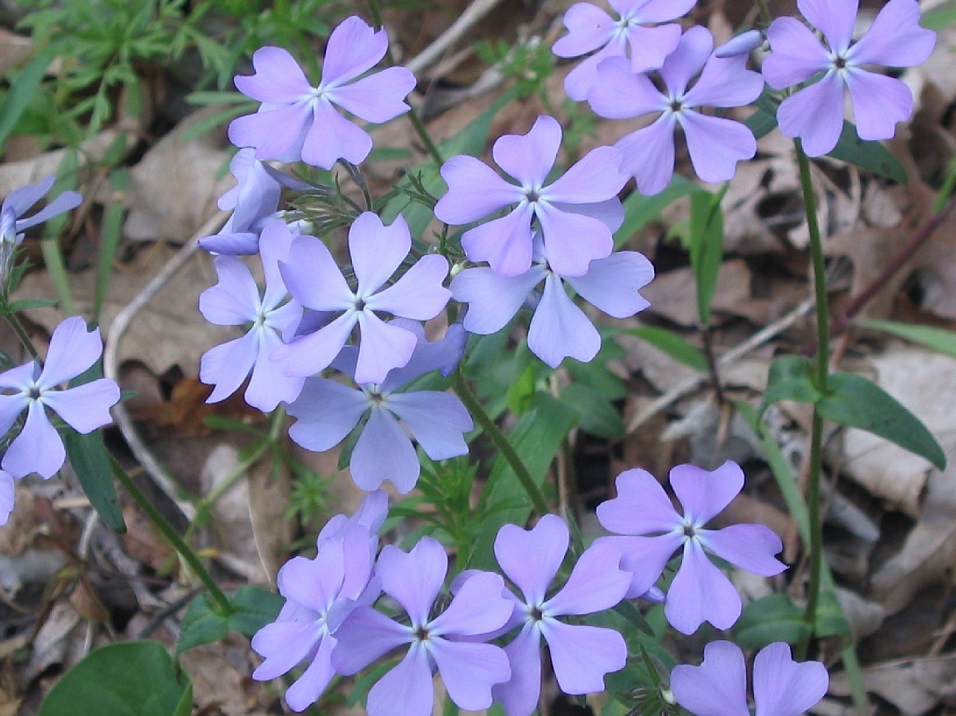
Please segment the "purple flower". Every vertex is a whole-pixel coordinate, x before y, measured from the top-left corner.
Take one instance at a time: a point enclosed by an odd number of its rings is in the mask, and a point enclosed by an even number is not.
[[[514,608],[512,602],[503,596],[504,586],[501,576],[490,573],[474,574],[458,591],[446,609],[433,618],[430,613],[442,587],[447,570],[447,557],[441,544],[424,536],[408,554],[391,545],[383,548],[376,567],[383,591],[398,603],[407,614],[409,623],[401,623],[370,607],[361,606],[352,611],[336,632],[337,643],[332,656],[334,667],[344,675],[354,674],[394,649],[408,644],[406,655],[370,689],[366,706],[369,716],[430,716],[434,700],[432,675],[437,670],[452,701],[462,709],[481,710],[492,706],[492,686],[507,681],[510,675],[508,658],[502,649],[491,644],[466,641],[474,636],[495,631],[508,622]]]
[[[773,576],[787,568],[773,556],[782,550],[781,539],[765,525],[739,524],[717,530],[705,529],[704,525],[721,512],[742,489],[745,476],[738,465],[728,461],[712,472],[690,465],[679,465],[670,471],[670,483],[684,510],[683,516],[676,511],[662,487],[650,473],[640,469],[624,471],[616,479],[617,497],[598,505],[598,520],[609,532],[632,536],[600,538],[596,544],[606,540],[618,545],[623,555],[622,567],[633,574],[628,598],[640,597],[656,582],[674,551],[682,549],[682,562],[666,596],[665,615],[672,626],[684,634],[691,634],[706,620],[719,629],[727,629],[735,623],[741,612],[741,599],[728,578],[708,560],[705,550],[741,568],[763,576]]]
[[[290,294],[307,308],[341,314],[314,333],[299,338],[275,351],[272,359],[284,361],[286,374],[307,377],[324,370],[338,355],[357,324],[361,337],[354,377],[358,384],[382,382],[391,369],[403,366],[408,362],[417,343],[416,335],[407,329],[385,323],[377,314],[381,312],[415,320],[429,320],[444,308],[452,293],[441,285],[448,272],[448,260],[437,254],[424,255],[392,285],[381,289],[406,258],[411,248],[411,239],[406,221],[400,215],[390,226],[385,226],[377,215],[366,211],[356,219],[349,231],[348,245],[357,284],[354,291],[346,281],[328,248],[318,238],[303,236],[295,238],[287,260],[279,265]]]
[[[14,190],[5,198],[0,206],[0,286],[5,286],[12,264],[14,250],[22,241],[24,231],[57,215],[77,207],[82,201],[82,195],[73,191],[64,192],[33,216],[22,218],[25,213],[51,189],[55,181],[55,176],[49,176],[37,184],[25,186]]]
[[[216,386],[206,401],[212,403],[221,401],[234,393],[251,374],[244,396],[247,404],[269,413],[281,402],[290,402],[297,398],[305,378],[286,376],[282,364],[270,359],[275,349],[294,336],[302,316],[302,306],[293,300],[287,301],[288,295],[278,269],[279,261],[286,258],[294,236],[286,225],[278,219],[269,219],[262,231],[260,247],[266,290],[261,294],[249,268],[236,256],[219,256],[213,261],[220,283],[202,292],[198,306],[206,319],[217,325],[235,325],[252,324],[244,336],[212,348],[203,355],[200,364],[200,381]]]
[[[540,641],[543,637],[548,645],[555,677],[563,692],[574,695],[603,691],[605,674],[624,668],[627,658],[627,647],[621,634],[612,629],[582,625],[571,625],[558,620],[562,616],[588,614],[609,609],[620,602],[628,588],[630,576],[619,569],[621,554],[609,544],[593,546],[581,555],[563,587],[548,599],[547,592],[559,569],[568,549],[569,530],[557,515],[543,515],[531,531],[507,523],[499,531],[493,548],[502,571],[521,591],[523,599],[517,599],[514,614],[507,627],[521,626],[520,632],[506,648],[512,671],[510,680],[493,688],[494,697],[503,705],[506,716],[530,716],[537,706],[540,693],[541,671]]]
[[[557,367],[566,356],[587,362],[594,358],[601,346],[601,336],[583,311],[575,305],[566,292],[563,281],[567,282],[578,294],[606,313],[616,318],[630,317],[650,304],[638,293],[654,276],[653,266],[644,256],[636,252],[617,252],[605,258],[592,260],[584,276],[564,277],[550,266],[544,245],[538,233],[534,235],[534,262],[527,272],[513,277],[501,276],[488,267],[466,269],[457,274],[450,284],[454,299],[469,305],[463,324],[466,330],[483,335],[494,333],[503,328],[526,302],[541,281],[545,282],[543,291],[535,303],[528,335],[528,344],[532,352],[553,368]]]
[[[859,137],[865,140],[889,139],[894,135],[895,124],[909,117],[913,106],[912,92],[901,80],[863,69],[865,65],[907,67],[920,64],[929,57],[935,44],[936,34],[919,26],[920,7],[915,0],[890,0],[880,11],[868,31],[854,44],[851,39],[859,4],[858,0],[797,0],[798,9],[812,26],[822,32],[827,44],[823,45],[810,29],[794,18],[777,18],[768,28],[767,35],[772,51],[763,64],[763,73],[769,85],[776,89],[784,89],[810,80],[819,73],[824,73],[821,79],[784,99],[777,114],[780,130],[786,136],[800,138],[808,156],[821,156],[831,151],[836,145],[843,128],[845,95],[849,92]]]
[[[0,470],[0,526],[5,525],[15,506],[15,483],[13,477],[5,471]]]
[[[581,2],[572,5],[562,19],[569,33],[554,43],[552,50],[557,56],[567,58],[580,56],[598,49],[595,54],[583,61],[565,77],[565,91],[572,100],[583,101],[597,80],[597,67],[602,60],[610,57],[630,55],[631,67],[635,73],[659,68],[666,58],[676,47],[681,34],[680,24],[671,24],[655,27],[646,27],[647,23],[669,22],[685,14],[695,5],[696,0],[609,0],[619,17],[615,20],[603,10],[589,3]]]
[[[416,85],[414,75],[406,68],[392,67],[355,80],[385,57],[388,41],[385,29],[375,31],[361,19],[353,16],[345,20],[333,30],[329,38],[319,86],[312,86],[295,60],[286,50],[276,47],[262,47],[253,54],[254,76],[236,76],[235,84],[242,93],[263,103],[255,114],[242,116],[233,120],[228,131],[230,141],[238,147],[255,147],[257,159],[278,159],[284,161],[298,161],[328,169],[340,158],[357,165],[370,154],[373,143],[367,132],[339,114],[337,106],[366,121],[376,123],[388,121],[411,109],[403,100]]]
[[[547,185],[546,180],[554,165],[561,144],[562,130],[556,119],[541,115],[526,135],[506,135],[494,142],[493,155],[496,163],[521,183],[517,186],[506,181],[478,159],[464,155],[453,157],[442,166],[441,173],[450,188],[435,206],[435,217],[448,224],[468,224],[512,205],[518,205],[506,215],[466,231],[461,241],[465,254],[474,262],[487,261],[495,272],[504,276],[517,276],[529,270],[532,260],[532,222],[537,217],[552,266],[564,276],[580,276],[587,272],[589,261],[610,255],[613,245],[612,233],[623,223],[623,210],[617,196],[627,179],[619,171],[621,153],[612,147],[600,147],[590,152],[559,178]]]
[[[637,117],[660,112],[659,117],[651,124],[621,138],[615,145],[624,153],[623,171],[634,175],[640,192],[649,195],[658,193],[666,187],[673,175],[675,162],[675,129],[679,126],[683,129],[692,165],[698,176],[707,182],[722,182],[732,178],[738,161],[753,157],[756,151],[756,141],[751,131],[743,124],[726,118],[706,115],[698,111],[704,107],[730,108],[748,104],[757,99],[765,85],[760,74],[746,69],[747,55],[719,57],[712,54],[714,38],[706,28],[696,25],[683,35],[675,51],[667,57],[659,72],[665,89],[660,91],[646,75],[634,73],[628,62],[620,58],[609,58],[598,66],[598,81],[588,96],[588,102],[599,116],[616,119]],[[689,87],[691,80],[698,75],[697,82]]]
[[[16,478],[35,472],[48,479],[62,467],[66,456],[63,442],[46,413],[48,407],[77,432],[86,434],[111,422],[109,410],[120,398],[119,388],[114,381],[103,378],[63,390],[58,386],[86,372],[102,355],[102,344],[98,328],[88,332],[85,321],[80,316],[64,319],[54,330],[44,365],[34,360],[0,374],[0,390],[14,390],[14,394],[0,394],[0,436],[6,434],[23,411],[27,410],[27,417],[20,432],[8,446],[0,467]]]
[[[728,641],[714,641],[705,646],[703,663],[699,666],[678,665],[671,672],[671,689],[678,704],[696,716],[749,716],[746,688],[747,682],[744,655],[740,648]],[[823,664],[813,661],[798,663],[792,660],[790,647],[781,641],[763,648],[755,657],[753,669],[753,686],[756,716],[799,716],[817,704],[827,691],[829,682],[827,671]]]
[[[387,514],[387,496],[381,490],[368,494],[356,514],[351,517],[337,515],[324,528],[317,541],[317,554],[314,560],[296,556],[281,568],[277,577],[278,590],[287,600],[275,622],[266,625],[254,635],[250,646],[265,659],[252,674],[256,680],[270,680],[287,673],[302,661],[308,662],[307,668],[286,692],[286,702],[298,713],[316,702],[336,672],[330,659],[336,640],[334,634],[344,619],[356,606],[372,604],[379,595],[379,585],[371,576],[378,543],[377,533]]]
[[[390,371],[383,382],[362,384],[355,389],[333,380],[317,378],[307,380],[300,396],[288,408],[289,414],[299,419],[288,431],[293,441],[310,450],[321,451],[330,449],[344,439],[367,414],[368,418],[353,449],[349,466],[354,481],[363,490],[377,489],[387,478],[402,495],[409,492],[417,482],[421,470],[419,460],[407,430],[432,460],[440,460],[466,454],[469,450],[462,436],[473,428],[473,423],[465,407],[455,395],[433,390],[403,391],[403,387],[427,372],[456,365],[464,349],[465,334],[460,326],[452,326],[443,340],[428,344],[420,326],[407,326],[419,340],[407,366]],[[354,374],[357,349],[347,346],[332,365],[350,376]]]

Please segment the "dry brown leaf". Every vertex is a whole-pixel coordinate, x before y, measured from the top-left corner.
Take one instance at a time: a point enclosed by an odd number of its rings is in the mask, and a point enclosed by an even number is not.
[[[247,713],[241,687],[241,676],[234,666],[226,657],[227,647],[221,642],[200,646],[186,651],[179,657],[181,666],[192,680],[193,705],[200,710],[210,709],[209,713],[220,713],[236,716]]]
[[[897,660],[874,665],[862,669],[867,691],[878,695],[895,706],[906,716],[923,716],[941,703],[952,704],[956,699],[956,655],[947,655],[943,657]],[[831,674],[829,693],[839,696],[850,696],[851,688],[849,680],[844,673]]]

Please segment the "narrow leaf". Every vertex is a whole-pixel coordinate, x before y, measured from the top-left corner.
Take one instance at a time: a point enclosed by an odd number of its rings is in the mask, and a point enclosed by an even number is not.
[[[707,359],[704,353],[673,331],[657,327],[642,327],[622,330],[621,332],[636,336],[650,343],[675,360],[689,367],[702,372],[708,371],[709,367]]]
[[[16,126],[18,121],[33,98],[48,67],[56,54],[56,47],[50,45],[37,54],[33,58],[17,76],[11,85],[0,108],[0,148]]]
[[[789,400],[802,403],[816,403],[821,396],[813,381],[813,366],[809,359],[798,356],[785,356],[776,360],[771,364],[764,399],[758,412],[758,416],[762,416],[769,405],[780,400]]]
[[[725,184],[723,189],[715,194],[704,192],[694,193],[691,198],[690,243],[690,259],[695,276],[697,291],[698,312],[701,325],[708,325],[711,313],[711,305],[716,288],[719,271],[723,256],[723,215],[720,204],[730,184]]]
[[[118,533],[124,533],[126,528],[112,475],[108,454],[100,430],[83,435],[67,429],[63,435],[67,456],[88,499],[104,523]]]
[[[828,155],[871,172],[891,179],[901,184],[906,184],[908,178],[905,170],[902,165],[883,143],[876,141],[867,141],[859,138],[855,125],[846,120],[836,147]]]
[[[951,356],[956,358],[956,331],[947,330],[923,325],[914,325],[897,322],[881,320],[860,320],[855,323],[862,327],[886,332],[912,342],[920,344],[940,353]]]

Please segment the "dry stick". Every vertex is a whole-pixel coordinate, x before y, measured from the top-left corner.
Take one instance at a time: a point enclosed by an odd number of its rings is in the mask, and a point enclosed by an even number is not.
[[[118,366],[119,344],[136,315],[168,282],[190,259],[198,249],[198,240],[217,231],[229,216],[229,212],[219,212],[201,227],[198,231],[163,267],[146,286],[115,318],[110,326],[104,349],[104,376],[118,381]],[[135,458],[155,483],[190,521],[195,515],[194,505],[179,498],[177,486],[142,440],[124,403],[120,402],[113,409],[114,420]]]
[[[459,40],[467,34],[469,30],[490,12],[502,0],[474,0],[448,29],[420,53],[404,65],[417,76],[425,69],[441,59],[442,55]]]
[[[809,297],[781,318],[757,332],[747,340],[721,356],[717,361],[717,365],[721,367],[732,364],[751,351],[788,329],[813,308],[815,304],[814,297]],[[655,415],[693,391],[708,379],[710,375],[695,375],[681,382],[653,401],[633,418],[627,427],[627,433],[633,432]]]

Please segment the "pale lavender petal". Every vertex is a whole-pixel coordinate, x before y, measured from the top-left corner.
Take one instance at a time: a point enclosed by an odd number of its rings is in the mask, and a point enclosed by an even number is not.
[[[520,182],[525,189],[540,189],[554,165],[562,138],[562,129],[557,120],[547,115],[540,115],[526,135],[504,135],[494,143],[492,152],[494,160],[503,170]]]
[[[674,508],[664,489],[654,476],[642,469],[630,469],[619,474],[615,482],[617,497],[603,502],[596,507],[596,513],[601,524],[607,530],[618,534],[631,535],[646,535],[658,532],[669,532],[681,524],[681,517]]]
[[[919,4],[913,0],[890,0],[880,11],[868,31],[847,53],[847,58],[858,64],[873,64],[894,67],[907,67],[922,64],[931,54],[936,42],[936,33],[919,26],[920,10]]]
[[[398,216],[392,224],[385,226],[380,218],[374,212],[364,212],[356,218],[349,230],[348,243],[350,256],[358,283],[358,296],[366,297],[378,290],[394,273],[408,254],[411,247],[411,240],[407,224],[402,216]]]
[[[660,68],[668,56],[674,52],[680,40],[682,31],[681,26],[677,24],[669,24],[653,27],[647,27],[640,25],[631,25],[627,30],[627,41],[630,47],[631,63],[631,69],[635,72],[646,72]]]
[[[290,294],[305,307],[320,311],[337,311],[349,308],[354,304],[354,296],[326,245],[319,239],[309,236],[300,236],[293,241],[287,261],[281,261],[279,265],[281,276]]]
[[[704,660],[700,666],[678,665],[671,671],[671,689],[678,704],[696,716],[749,716],[746,692],[746,670],[743,652],[736,645],[726,641],[716,641],[705,645]]]
[[[360,384],[383,382],[389,371],[407,364],[413,352],[417,342],[415,335],[407,330],[383,321],[369,310],[357,313],[361,338],[355,372],[355,381]]]
[[[560,517],[552,514],[543,515],[532,530],[525,530],[513,524],[505,524],[499,530],[494,543],[495,556],[504,573],[520,590],[529,605],[539,605],[543,602],[547,588],[557,573],[568,549],[569,533],[567,526]],[[534,559],[529,559],[529,555],[534,555]]]
[[[321,544],[314,559],[307,559],[301,556],[293,558],[284,564],[277,574],[277,590],[289,601],[307,608],[319,614],[325,611],[336,598],[341,588],[345,569],[344,553],[340,543],[336,542]]]
[[[541,686],[541,664],[540,633],[533,623],[528,622],[517,635],[504,649],[511,667],[511,675],[509,681],[493,686],[492,693],[495,701],[501,704],[507,716],[530,716],[538,706]]]
[[[716,531],[703,529],[696,531],[700,542],[706,548],[719,557],[744,570],[767,577],[779,574],[787,568],[785,564],[777,560],[774,556],[782,551],[783,545],[778,535],[768,527],[758,524],[736,524]]]
[[[474,636],[488,633],[498,629],[508,622],[514,610],[514,602],[502,596],[505,590],[503,578],[496,573],[476,571],[460,586],[449,606],[429,624],[429,631],[437,636]]]
[[[250,643],[252,649],[262,656],[264,660],[253,673],[253,678],[262,681],[274,679],[288,672],[309,655],[321,638],[321,631],[311,622],[289,621],[280,621],[264,625],[253,637]]]
[[[570,58],[586,54],[602,47],[609,42],[616,27],[616,21],[603,10],[590,3],[580,2],[571,6],[563,16],[563,23],[569,33],[558,39],[552,47],[552,52],[559,57]]]
[[[738,593],[726,575],[710,562],[696,540],[690,539],[685,542],[681,565],[672,582],[665,601],[665,616],[670,624],[681,633],[689,635],[695,632],[703,622],[707,621],[719,630],[729,629],[741,615],[741,601]]]
[[[465,330],[482,335],[489,335],[502,329],[517,313],[536,285],[544,278],[545,270],[539,266],[532,266],[528,271],[517,276],[506,277],[496,274],[492,269],[485,267],[466,269],[455,276],[449,286],[456,301],[469,304],[463,323]]]
[[[593,260],[589,265],[587,274],[576,277],[566,277],[567,281],[579,295],[593,305],[614,318],[627,318],[648,307],[650,303],[638,292],[654,278],[654,268],[650,261],[640,253],[625,251],[612,254],[606,258]]]
[[[252,232],[228,232],[224,231],[216,234],[203,237],[198,240],[199,247],[210,253],[228,256],[251,255],[258,252],[259,235]]]
[[[878,140],[889,139],[894,136],[896,123],[904,121],[909,118],[913,110],[913,96],[908,86],[902,80],[858,69],[845,73],[845,79],[853,104],[853,111],[859,137],[865,140]]]
[[[414,641],[414,633],[410,627],[397,623],[382,613],[368,606],[360,606],[355,609],[338,628],[335,634],[336,644],[332,654],[332,663],[337,672],[347,676],[351,676],[397,647]],[[391,546],[387,546],[383,550],[383,556]]]
[[[265,282],[265,289],[261,304],[265,310],[270,311],[276,307],[287,295],[287,290],[280,274],[279,261],[287,261],[293,240],[299,235],[293,233],[285,223],[277,219],[269,219],[263,224],[259,245],[259,250]]]
[[[65,191],[51,201],[41,210],[32,216],[16,221],[15,228],[16,232],[19,233],[27,229],[44,222],[53,217],[77,207],[82,203],[82,195],[74,191]]]
[[[755,657],[753,671],[753,685],[757,716],[799,716],[812,708],[826,695],[829,683],[828,673],[824,665],[816,661],[797,663],[792,659],[790,647],[787,643],[776,642],[762,649]]]
[[[380,554],[376,569],[377,575],[381,578],[383,590],[403,607],[410,618],[413,628],[427,624],[430,611],[443,585],[448,566],[447,554],[441,544],[434,539],[426,536],[421,538],[411,550],[407,553],[392,545],[385,546]]]
[[[449,376],[457,367],[464,353],[467,337],[467,333],[460,323],[450,325],[442,338],[433,342],[426,341],[422,324],[408,319],[396,318],[390,322],[413,332],[416,337],[417,344],[412,356],[406,365],[392,370],[380,385],[382,393],[390,393],[429,372],[438,371],[445,377]]]
[[[667,100],[646,75],[633,73],[630,64],[625,58],[610,58],[602,62],[598,68],[598,81],[588,96],[588,101],[593,111],[599,116],[614,119],[628,119],[663,110],[669,105]]]
[[[20,217],[42,198],[53,186],[56,180],[55,175],[49,175],[39,182],[14,189],[5,197],[2,203],[2,209],[11,209],[16,217]]]
[[[582,625],[568,625],[551,619],[541,621],[542,634],[548,644],[554,673],[559,686],[564,693],[575,695],[604,691],[604,675],[622,669],[627,662],[627,647],[621,634],[612,629]]]
[[[376,31],[359,17],[351,16],[334,28],[328,39],[322,69],[322,86],[337,85],[359,76],[379,62],[385,55],[388,44],[387,34],[384,29]]]
[[[568,204],[554,201],[553,205],[557,210],[590,217],[602,222],[612,233],[616,231],[623,225],[625,214],[621,201],[616,197],[604,201],[592,203]]]
[[[366,297],[366,306],[371,310],[388,312],[401,317],[417,320],[427,320],[433,318],[444,308],[451,296],[451,291],[441,285],[448,273],[448,260],[442,256],[437,254],[429,254],[422,257],[402,275],[398,281],[375,295]]]
[[[27,408],[31,401],[27,396],[22,393],[12,395],[0,395],[0,437],[4,436],[10,429],[23,410]]]
[[[10,474],[4,471],[0,470],[0,526],[5,525],[15,506],[15,485],[14,480]]]
[[[319,378],[307,379],[298,398],[286,410],[291,415],[299,420],[288,429],[291,439],[301,446],[313,451],[324,451],[332,448],[344,439],[355,427],[362,416],[369,407],[369,401],[362,392],[346,386],[335,381]]]
[[[32,399],[29,406],[26,420],[21,431],[8,447],[3,457],[0,467],[17,479],[35,472],[45,479],[49,478],[61,468],[65,460],[65,451],[62,440],[46,415],[42,402]]]
[[[32,360],[24,364],[7,370],[0,374],[0,389],[4,388],[19,391],[29,390],[42,369],[38,362]],[[11,397],[0,395],[0,398]],[[24,398],[23,407],[25,407],[26,403]]]
[[[798,91],[784,100],[778,109],[777,117],[781,132],[787,137],[799,137],[807,154],[812,157],[821,156],[831,151],[836,145],[843,127],[844,109],[844,84],[834,73],[826,76],[818,82]]]
[[[465,407],[456,396],[436,391],[417,391],[419,392],[391,394],[386,400],[386,407],[400,418],[431,460],[442,460],[468,453],[468,447],[462,435],[473,429],[474,425]]]
[[[492,686],[509,680],[511,672],[508,657],[502,648],[484,643],[454,642],[438,638],[428,642],[428,649],[436,664],[449,696],[456,705],[463,709],[477,711],[489,708],[492,703]]]
[[[235,76],[234,81],[237,89],[244,94],[258,101],[276,104],[290,104],[300,101],[311,93],[312,87],[297,62],[288,51],[279,47],[265,46],[255,51],[252,58],[255,74],[251,76]]]
[[[386,122],[410,110],[410,106],[404,101],[406,97],[416,86],[416,80],[412,72],[403,67],[390,67],[348,85],[329,90],[326,95],[330,101],[358,117],[369,122],[378,123]]]
[[[610,255],[614,244],[610,229],[600,220],[570,211],[563,211],[556,206],[541,203],[537,206],[536,213],[540,222],[549,266],[560,276],[578,276],[586,274],[589,264],[592,260],[604,258]]]
[[[199,297],[199,310],[208,322],[218,325],[237,325],[256,320],[260,305],[260,294],[250,270],[243,261],[233,256],[218,256],[213,261],[218,279],[218,283],[202,292]]]
[[[550,616],[569,615],[581,615],[611,609],[623,599],[629,588],[631,581],[631,574],[620,569],[622,554],[617,544],[609,539],[602,542],[593,544],[580,555],[564,585],[559,592],[542,605],[542,611]]]
[[[271,360],[271,355],[283,342],[279,334],[267,327],[260,327],[252,331],[257,340],[257,350],[250,380],[244,395],[247,404],[265,412],[272,412],[280,402],[290,403],[295,400],[303,387],[304,377],[286,375],[284,365],[279,362]]]
[[[650,125],[622,137],[615,145],[622,150],[625,158],[621,169],[635,177],[639,193],[646,195],[653,195],[664,191],[674,174],[675,158],[674,130],[676,121],[674,114],[668,113],[663,115]]]
[[[645,597],[646,593],[653,588],[671,558],[684,542],[684,536],[680,533],[671,532],[663,535],[653,537],[637,536],[615,536],[600,538],[593,544],[606,541],[611,543],[622,555],[621,568],[630,574],[630,582],[625,597],[629,599]]]
[[[676,19],[686,14],[695,6],[697,0],[611,0],[611,5],[620,12],[632,9],[641,23],[661,23]]]
[[[384,675],[369,691],[366,706],[368,716],[431,716],[433,708],[434,696],[431,670],[424,647],[416,642],[400,663]]]
[[[505,181],[490,167],[474,157],[459,154],[445,162],[439,171],[450,189],[439,200],[434,209],[435,215],[439,220],[452,225],[466,224],[480,219],[507,206],[520,202],[524,196],[522,189]]]
[[[764,79],[762,74],[746,69],[747,55],[725,58],[719,58],[713,55],[706,63],[700,76],[695,84],[686,95],[684,99],[686,105],[693,107],[705,106],[710,107],[734,107],[746,105],[757,100],[764,88]]]
[[[708,471],[690,464],[677,465],[669,472],[669,479],[672,487],[683,508],[685,519],[700,527],[725,509],[740,492],[744,484],[744,474],[740,466],[733,462],[727,461],[713,471]]]
[[[252,147],[256,149],[255,156],[261,160],[283,158],[286,153],[300,142],[313,114],[310,103],[304,101],[268,110],[261,110],[253,114],[240,116],[232,120],[228,128],[228,137],[231,143],[238,147]]]
[[[200,360],[199,380],[205,384],[215,386],[206,401],[208,403],[220,402],[236,392],[249,375],[256,361],[258,354],[258,340],[254,332],[250,331],[241,337],[216,346],[203,354]]]
[[[743,32],[732,38],[715,49],[714,53],[714,57],[723,59],[741,56],[749,56],[754,51],[763,45],[764,41],[764,36],[759,30],[751,29]]]
[[[540,196],[549,202],[560,202],[568,204],[591,204],[615,198],[629,178],[618,170],[623,159],[620,149],[613,147],[601,146],[589,152],[567,170],[567,172],[540,192]]]
[[[831,66],[831,62],[827,51],[810,29],[793,17],[782,17],[773,21],[767,31],[767,37],[772,51],[765,59],[761,68],[764,78],[773,89],[781,90],[802,82],[808,79],[818,72]]]
[[[354,448],[349,466],[353,479],[358,487],[367,491],[378,489],[385,480],[390,480],[400,494],[406,494],[414,487],[420,473],[420,464],[415,450],[409,438],[396,420],[387,411],[374,408]]]
[[[120,400],[120,389],[114,380],[102,378],[90,382],[60,391],[50,391],[43,394],[41,401],[80,434],[87,434],[100,427],[113,423],[108,410]]]
[[[531,265],[532,253],[532,238],[531,223],[534,213],[529,203],[523,201],[517,208],[505,216],[491,221],[466,231],[462,236],[461,243],[467,257],[472,261],[478,263],[486,260],[495,272],[504,276],[516,276],[527,272]]]
[[[713,37],[707,28],[698,25],[687,30],[681,38],[675,50],[666,59],[659,71],[661,77],[671,96],[679,96],[683,95],[692,78],[701,72],[713,49]]]
[[[299,676],[287,690],[285,694],[285,699],[290,708],[297,712],[303,711],[316,702],[327,687],[336,673],[331,661],[331,654],[336,642],[334,638],[326,636],[320,643],[317,651],[306,670]]]
[[[756,153],[756,140],[751,130],[744,124],[727,118],[710,116],[691,111],[685,111],[680,116],[692,164],[696,174],[704,181],[716,183],[732,180],[738,162],[753,158]]]
[[[799,10],[812,26],[821,31],[832,49],[838,53],[842,53],[849,47],[859,6],[859,0],[843,0],[839,2],[833,2],[829,0],[797,0],[797,5]]]
[[[314,333],[296,338],[291,342],[276,348],[270,356],[271,360],[281,362],[285,373],[291,376],[307,377],[315,375],[329,366],[341,350],[348,338],[357,320],[355,313],[349,312],[339,317]]]
[[[52,335],[43,368],[37,380],[37,384],[40,388],[49,389],[57,386],[81,374],[91,366],[100,358],[103,348],[99,327],[87,332],[86,321],[81,317],[70,317],[58,324]]]
[[[599,333],[583,312],[569,298],[560,279],[551,274],[547,277],[541,300],[532,318],[528,335],[528,345],[532,352],[552,368],[556,368],[566,356],[586,363],[595,357],[600,348],[601,340]]]
[[[312,103],[312,122],[306,134],[302,147],[302,161],[308,164],[329,170],[338,159],[342,158],[354,164],[359,164],[367,158],[373,145],[370,135],[355,123],[341,116],[328,99],[323,97]]]
[[[611,39],[609,43],[593,55],[584,59],[565,76],[564,85],[565,92],[569,98],[575,101],[584,101],[590,97],[591,93],[600,88],[606,82],[600,78],[599,69],[603,62],[611,58],[620,57],[629,67],[630,65],[624,56],[627,52],[626,37],[618,36]]]

